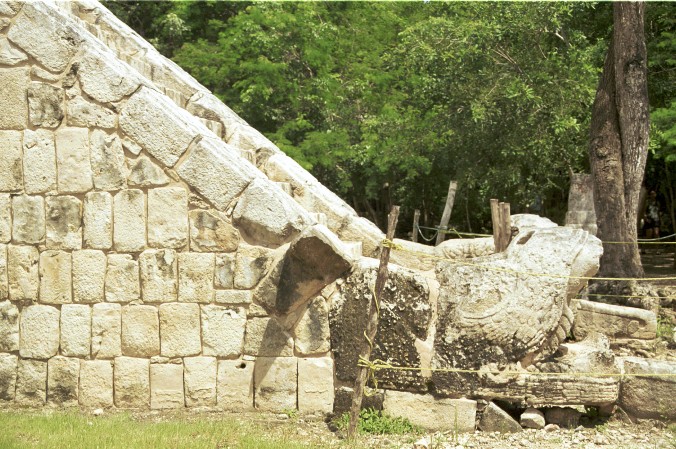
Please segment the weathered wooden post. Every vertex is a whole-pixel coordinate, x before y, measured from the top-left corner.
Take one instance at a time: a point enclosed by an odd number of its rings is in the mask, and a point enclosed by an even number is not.
[[[501,221],[500,214],[501,208],[500,208],[498,199],[491,199],[490,202],[492,223],[494,243],[496,253],[501,251]]]
[[[412,241],[417,243],[418,241],[419,225],[420,211],[419,209],[415,209],[414,213],[413,226],[412,237]]]
[[[494,243],[496,253],[504,251],[511,241],[511,224],[510,203],[499,202],[497,199],[490,199]]]
[[[388,264],[390,256],[390,246],[383,243],[373,297],[369,304],[368,311],[368,319],[365,331],[365,337],[360,354],[359,359],[367,361],[371,358],[372,346],[377,332],[379,316],[379,301],[387,280],[388,272]],[[355,437],[362,402],[364,389],[366,384],[369,368],[364,366],[359,366],[353,392],[347,434],[347,438],[351,439]],[[398,219],[399,206],[394,205],[388,217],[388,225],[386,238],[389,243],[393,240]]]
[[[449,184],[449,187],[444,209],[440,223],[439,227],[439,231],[436,239],[435,246],[437,246],[445,240],[446,233],[443,231],[446,231],[449,223],[452,210],[454,204],[454,200],[457,188],[457,181],[452,180]]]

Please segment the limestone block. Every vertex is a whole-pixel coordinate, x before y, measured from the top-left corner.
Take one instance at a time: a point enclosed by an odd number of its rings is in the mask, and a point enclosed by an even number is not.
[[[235,228],[226,220],[218,216],[218,214],[203,210],[192,210],[190,213],[190,246],[193,251],[218,252],[231,252],[236,250],[239,244],[240,238],[239,231]]]
[[[25,406],[38,406],[43,405],[46,401],[47,379],[47,362],[43,361],[27,359],[19,359],[18,363],[16,391],[16,403]]]
[[[288,357],[293,355],[294,344],[293,339],[281,326],[275,318],[252,318],[247,321],[244,349],[244,353],[248,355],[256,355],[260,357]]]
[[[244,305],[251,304],[252,300],[252,292],[247,290],[215,290],[215,303],[219,304],[234,305]]]
[[[0,352],[8,352],[17,351],[19,348],[19,311],[17,307],[9,301],[2,301],[0,304]]]
[[[241,159],[236,149],[219,141],[208,139],[203,139],[193,147],[187,157],[178,168],[178,175],[194,188],[219,210],[224,211],[228,206],[246,187],[257,174],[252,166]],[[274,198],[266,197],[265,202],[274,202]]]
[[[297,359],[294,357],[257,357],[254,370],[255,402],[255,407],[260,410],[280,412],[284,410],[296,409],[297,387]]]
[[[166,248],[184,248],[188,242],[188,191],[181,187],[152,188],[148,192],[148,244],[153,247]]]
[[[234,288],[239,289],[251,289],[256,286],[268,270],[271,261],[273,257],[273,252],[264,248],[252,246],[243,246],[237,253],[235,258],[234,283]]]
[[[130,163],[130,171],[127,180],[129,187],[149,187],[166,185],[170,182],[169,178],[158,165],[153,162],[146,155],[140,155],[136,160]]]
[[[183,379],[184,377],[182,364],[150,364],[150,405],[152,409],[180,408],[185,406],[184,393],[184,384]]]
[[[137,156],[141,153],[142,149],[142,147],[135,142],[125,137],[122,140],[123,148],[133,154]]]
[[[34,131],[27,129],[24,132],[23,145],[23,161],[24,183],[26,193],[31,194],[50,192],[55,191],[57,185],[56,152],[53,132],[48,130],[40,129]]]
[[[233,221],[247,239],[265,246],[279,246],[293,239],[307,226],[312,223],[312,219],[304,209],[289,197],[276,185],[267,180],[260,178],[256,178],[249,185],[239,199],[233,213]]]
[[[113,205],[112,196],[106,192],[90,192],[85,195],[83,220],[84,224],[84,242],[86,247],[100,249],[108,249],[112,247],[113,214],[112,213]]]
[[[482,431],[487,432],[513,433],[520,432],[523,430],[520,424],[506,412],[492,402],[489,402],[482,414],[482,416],[478,426]]]
[[[16,355],[0,353],[0,401],[12,401],[15,399],[17,375],[17,371],[18,359]],[[214,391],[215,389],[215,381],[214,383]]]
[[[121,308],[120,304],[99,303],[101,304],[94,304],[92,314],[92,357],[98,359],[109,359],[122,355],[121,344]]]
[[[580,418],[582,414],[581,412],[571,407],[552,407],[544,410],[545,420],[547,424],[555,424],[561,427],[573,429],[578,427]]]
[[[68,304],[62,306],[61,311],[60,342],[61,354],[65,356],[82,357],[88,357],[90,353],[91,339],[91,308],[86,305]]]
[[[8,276],[9,296],[11,300],[19,301],[24,300],[37,301],[38,297],[39,277],[38,263],[39,259],[39,254],[37,248],[30,246],[26,246],[8,245],[7,268]]]
[[[27,67],[11,69],[0,69],[0,110],[5,111],[0,118],[0,129],[12,129],[21,130],[26,128],[28,115],[27,89],[29,80]],[[12,173],[11,179],[4,179],[0,190],[7,190],[4,185],[15,180],[16,172],[8,170],[14,167],[7,164],[7,157],[2,157],[2,173]],[[8,131],[2,133],[2,140],[7,139]]]
[[[80,66],[78,73],[82,88],[89,96],[99,102],[104,103],[116,102],[133,93],[142,82],[140,77],[125,64],[104,48],[97,48],[96,51],[87,51],[80,61]]]
[[[334,382],[333,361],[330,356],[320,358],[298,358],[298,411],[305,413],[329,413],[333,411],[334,388]]]
[[[657,326],[656,314],[652,311],[629,307],[600,303],[584,300],[580,300],[573,327],[573,333],[577,339],[581,339],[593,332],[599,332],[611,338],[646,339],[650,340],[656,338]]]
[[[82,359],[80,368],[79,391],[79,402],[81,406],[93,408],[102,407],[113,407],[113,368],[110,361],[98,360],[89,361]]]
[[[92,170],[90,160],[88,130],[87,128],[59,128],[55,134],[57,165],[57,182],[59,193],[77,193],[86,192],[92,189],[93,185],[92,176]]]
[[[215,258],[213,253],[179,253],[178,258],[179,287],[178,294],[179,301],[188,302],[209,303],[213,301],[214,291],[214,282]]]
[[[54,14],[49,6],[38,2],[25,4],[20,13],[16,18],[8,33],[8,37],[13,43],[32,56],[45,67],[54,72],[61,72],[65,70],[70,60],[77,51],[82,41],[82,37],[74,27],[66,22],[54,19]]]
[[[174,105],[169,98],[149,88],[142,87],[122,107],[119,119],[120,129],[150,154],[164,164],[170,167],[174,165],[199,133],[204,129],[190,114]],[[225,172],[218,176],[228,176]]]
[[[20,319],[20,332],[19,349],[21,357],[26,358],[46,359],[56,355],[59,345],[59,310],[51,306],[41,305],[32,305],[23,309]]]
[[[82,204],[80,200],[72,196],[48,196],[46,199],[46,248],[51,249],[77,250],[82,248]]]
[[[45,214],[44,199],[39,196],[20,195],[12,197],[13,223],[12,235],[15,242],[22,243],[36,244],[44,241],[45,235]]]
[[[126,187],[126,179],[128,175],[128,170],[120,138],[115,134],[109,135],[104,130],[95,129],[90,132],[91,167],[92,165],[94,186],[98,189],[103,190],[118,190]]]
[[[218,406],[227,410],[238,411],[244,411],[253,409],[254,403],[254,397],[253,376],[255,363],[253,361],[237,360],[218,360],[217,388],[217,400]]]
[[[544,428],[545,424],[545,419],[544,415],[540,410],[533,408],[529,407],[521,414],[520,421],[521,426],[527,428],[536,429],[540,429]]]
[[[7,245],[3,244],[0,244],[0,300],[3,300],[9,298],[9,291],[8,272]]]
[[[0,39],[0,64],[7,65],[16,65],[28,59],[25,53],[11,45],[5,36]]]
[[[160,354],[160,333],[157,308],[153,306],[137,305],[127,306],[122,309],[122,322],[121,343],[123,355],[134,357],[151,357]]]
[[[73,301],[77,303],[96,303],[104,301],[104,290],[107,260],[106,256],[102,251],[96,250],[82,250],[78,251],[73,251],[72,256]]]
[[[149,380],[150,372],[150,360],[137,358],[125,357],[118,357],[115,359],[114,376],[115,406],[119,407],[140,408],[147,408],[150,403],[150,384]]]
[[[184,371],[185,395],[186,406],[215,406],[217,402],[217,361],[215,357],[186,357],[184,360]]]
[[[78,403],[78,391],[80,368],[80,360],[76,358],[72,358],[60,356],[56,356],[48,359],[47,394],[47,398],[48,402],[64,406],[76,406]]]
[[[246,310],[242,308],[229,308],[212,305],[202,306],[201,313],[202,334],[203,346],[203,354],[206,355],[231,358],[242,354],[245,327],[246,325]]]
[[[113,111],[95,103],[87,101],[77,94],[67,100],[66,107],[66,124],[69,126],[89,128],[98,128],[111,129],[116,127],[117,115]]]
[[[71,254],[67,252],[50,250],[40,253],[40,302],[48,304],[64,304],[72,302],[72,269]]]
[[[414,424],[432,430],[452,431],[462,433],[475,431],[477,406],[476,401],[466,399],[452,399],[446,398],[438,399],[428,394],[420,394],[391,390],[386,390],[383,409],[389,416],[406,418]]]
[[[676,361],[664,361],[634,357],[628,357],[621,360],[624,373],[634,375],[622,378],[619,399],[619,404],[625,412],[637,418],[667,420],[672,421],[676,419],[676,409],[673,402],[676,395],[676,379],[673,375],[676,371]],[[645,376],[636,376],[636,374],[645,374]]]
[[[13,191],[20,191],[22,188],[22,180],[23,178],[22,165],[21,133],[17,131],[0,131],[0,147],[3,151],[0,151],[0,173],[4,174],[0,178],[0,191],[8,192]]]
[[[320,296],[314,298],[302,315],[294,329],[296,351],[302,355],[313,355],[329,352],[330,346],[329,308],[324,298]]]
[[[235,267],[235,254],[217,253],[215,260],[216,267],[215,268],[215,276],[214,283],[217,288],[222,288],[231,289],[234,287]]]
[[[200,326],[200,308],[198,304],[173,303],[160,305],[159,309],[161,348],[161,355],[167,357],[180,357],[200,354],[201,349]]]
[[[11,215],[11,207],[10,194],[0,193],[0,243],[8,243],[11,239],[12,224]]]
[[[142,298],[145,303],[155,303],[176,301],[177,297],[177,260],[176,251],[169,249],[163,250],[147,250],[140,254],[139,261],[141,276]]]
[[[123,190],[117,193],[114,198],[114,227],[113,238],[116,251],[132,252],[141,251],[146,247],[146,215],[145,196],[141,190],[129,189],[131,190]]]
[[[134,260],[130,254],[108,254],[108,268],[106,271],[106,302],[127,302],[140,300],[141,296],[139,284],[139,277],[138,262]]]
[[[55,128],[59,126],[64,116],[63,107],[63,101],[64,93],[62,88],[40,82],[31,82],[27,90],[29,113],[29,119],[32,126],[47,128]]]

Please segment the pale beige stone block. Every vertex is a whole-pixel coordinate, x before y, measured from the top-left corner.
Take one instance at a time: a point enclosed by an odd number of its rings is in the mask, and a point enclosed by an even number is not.
[[[389,416],[405,418],[409,420],[414,424],[430,430],[450,430],[461,433],[475,432],[477,404],[475,400],[464,399],[436,398],[428,394],[419,394],[400,391],[388,390],[385,394],[383,408]]]
[[[110,249],[112,245],[113,215],[113,205],[112,196],[106,192],[91,192],[86,194],[84,204],[84,213],[83,217],[84,227],[84,242],[86,247],[100,249]]]
[[[184,372],[185,396],[186,406],[215,406],[217,402],[217,361],[215,357],[186,357],[184,360]]]
[[[102,251],[96,250],[82,250],[78,251],[73,251],[72,256],[73,301],[77,303],[98,303],[104,301],[104,290],[107,260],[106,256]]]
[[[257,357],[254,370],[255,400],[255,407],[260,410],[281,412],[285,410],[296,409],[297,387],[297,358],[293,357]]]
[[[12,224],[11,215],[11,204],[10,195],[5,193],[0,193],[0,243],[9,243],[11,239]]]
[[[152,162],[146,155],[141,155],[132,163],[131,161],[130,173],[127,180],[129,186],[142,187],[149,187],[167,185],[170,181],[170,179],[156,163]]]
[[[175,106],[168,98],[156,91],[143,87],[138,91],[126,102],[121,111],[119,119],[120,128],[131,138],[150,154],[164,164],[170,167],[174,165],[199,133],[206,129],[200,124],[195,124],[196,120],[187,112]],[[219,176],[227,176],[225,173]]]
[[[72,304],[66,304],[61,307],[60,346],[62,355],[76,357],[88,357],[90,353],[91,341],[91,326],[92,316],[90,307],[86,305]]]
[[[25,129],[23,139],[23,161],[24,183],[25,192],[29,194],[52,192],[56,190],[57,185],[56,152],[53,132],[48,130],[40,129],[34,130]]]
[[[219,304],[236,305],[245,305],[251,303],[253,294],[250,290],[215,290],[215,303]]]
[[[72,358],[60,356],[56,356],[48,359],[47,394],[47,401],[64,407],[71,406],[76,406],[78,403],[78,391],[80,368],[80,360],[76,358]]]
[[[138,262],[134,260],[132,256],[128,254],[108,254],[107,267],[105,282],[105,297],[107,302],[128,302],[140,300],[140,286]]]
[[[13,225],[12,234],[14,242],[20,243],[37,244],[43,242],[45,237],[45,214],[44,199],[39,196],[18,195],[12,198]]]
[[[247,186],[258,175],[253,167],[240,157],[237,149],[222,142],[214,139],[202,139],[198,144],[194,146],[177,170],[179,176],[194,188],[219,210],[224,211],[230,204]]]
[[[123,355],[134,357],[152,357],[160,354],[160,332],[157,308],[153,306],[137,305],[127,306],[122,309],[122,332],[121,336],[122,350]]]
[[[121,344],[121,308],[120,304],[99,303],[100,304],[94,304],[92,314],[92,357],[98,359],[109,359],[122,355]]]
[[[110,129],[115,128],[117,120],[117,116],[113,111],[94,103],[86,101],[79,95],[67,100],[66,108],[67,125],[75,127],[98,128]]]
[[[303,413],[329,413],[333,411],[334,389],[334,368],[332,357],[323,357],[319,358],[298,358],[298,410]]]
[[[27,127],[28,110],[27,89],[29,82],[29,72],[27,67],[20,67],[22,68],[0,69],[0,110],[5,111],[0,118],[0,129],[12,129],[21,130]],[[2,173],[9,173],[9,171],[4,171],[9,167],[3,166]],[[3,187],[0,190],[8,190]]]
[[[179,287],[178,296],[180,302],[191,302],[208,303],[213,301],[214,291],[214,282],[215,258],[213,253],[179,253],[178,258]]]
[[[243,350],[244,334],[246,326],[246,310],[240,307],[236,308],[229,308],[212,305],[202,306],[201,314],[203,349],[203,354],[220,357],[227,357],[229,358],[241,356]]]
[[[220,216],[215,212],[211,212],[204,210],[192,210],[189,215],[190,219],[190,246],[192,251],[211,252],[231,252],[236,250],[240,241],[240,236],[239,231],[224,218]]]
[[[37,301],[38,297],[39,283],[39,254],[37,248],[30,246],[7,245],[7,264],[9,295],[10,299],[15,301],[24,300]]]
[[[287,357],[293,355],[294,347],[293,339],[281,326],[275,318],[252,318],[247,321],[244,349],[244,354],[251,355],[270,357]]]
[[[148,243],[151,247],[166,248],[184,248],[188,242],[188,191],[181,187],[165,187],[148,190]]]
[[[72,269],[71,254],[67,252],[48,250],[40,254],[40,302],[48,304],[64,304],[72,302]]]
[[[128,66],[121,61],[112,54],[106,54],[102,52],[89,52],[83,56],[80,62],[81,66],[78,74],[83,90],[92,98],[99,102],[104,103],[115,102],[119,101],[124,97],[133,93],[139,86],[142,82],[140,77],[133,70],[129,70]],[[135,49],[133,51],[139,51]]]
[[[217,253],[215,263],[216,263],[215,272],[215,276],[214,283],[217,288],[230,289],[234,288],[235,266],[235,254]]]
[[[183,364],[150,364],[150,382],[151,396],[150,403],[152,409],[178,408],[185,407],[183,373]]]
[[[150,383],[149,379],[150,365],[150,360],[146,359],[126,357],[118,357],[115,359],[114,376],[115,406],[119,407],[140,408],[147,408],[150,404]]]
[[[320,296],[313,299],[301,316],[294,329],[295,343],[296,350],[299,354],[306,355],[314,355],[327,353],[330,349],[329,309],[325,299]]]
[[[20,131],[12,131],[0,130],[0,173],[3,173],[0,177],[0,191],[9,192],[13,192],[20,191],[23,186],[22,149],[22,136]]]
[[[237,253],[235,257],[234,284],[234,288],[239,289],[251,289],[256,286],[268,270],[269,263],[272,257],[272,252],[265,248],[250,246],[243,246]]]
[[[217,400],[218,406],[230,411],[243,411],[252,410],[254,406],[254,388],[253,379],[255,361],[243,360],[218,360],[217,388]]]
[[[8,299],[9,297],[8,265],[7,245],[3,244],[0,244],[0,300]]]
[[[121,141],[119,137],[115,134],[107,134],[104,130],[94,129],[90,134],[91,161],[95,188],[102,190],[118,190],[126,188],[126,180],[129,171],[127,167]]]
[[[92,170],[90,160],[88,130],[87,128],[61,128],[56,131],[55,136],[57,163],[57,182],[59,193],[77,193],[86,192],[92,189],[93,185],[92,176]]]
[[[52,196],[46,198],[46,245],[48,249],[78,250],[82,248],[82,204],[80,200],[72,196]]]
[[[146,245],[146,215],[145,196],[141,190],[130,189],[118,192],[114,198],[114,227],[113,238],[116,251],[135,252],[144,250]]]
[[[2,301],[0,304],[0,352],[8,352],[17,351],[19,348],[19,311],[16,305],[15,305],[9,301]]]
[[[199,304],[172,303],[160,305],[159,310],[161,345],[161,355],[167,357],[180,357],[200,354],[201,350],[200,325],[200,309]]]
[[[43,361],[28,359],[19,359],[18,363],[16,391],[16,403],[25,406],[42,406],[46,401],[47,379],[47,362]]]
[[[147,250],[140,254],[139,261],[141,276],[142,296],[145,303],[171,302],[177,300],[177,272],[178,266],[176,252],[170,249],[164,250]]]
[[[15,398],[16,391],[17,371],[18,359],[16,355],[0,353],[0,401],[13,401]],[[214,403],[215,401],[215,371],[214,373]]]
[[[45,83],[33,81],[29,84],[27,94],[28,98],[29,120],[32,126],[36,127],[51,128],[55,128],[59,126],[64,116],[63,105],[64,92],[62,88]]]
[[[90,361],[82,360],[80,367],[79,392],[79,402],[81,406],[90,408],[109,407],[113,407],[113,368],[110,361],[98,360]]]
[[[12,65],[17,65],[27,60],[27,55],[20,50],[11,45],[5,36],[0,39],[0,64],[14,66]],[[10,23],[9,19],[5,18],[2,21],[2,29]]]
[[[57,354],[59,343],[59,310],[54,307],[45,305],[32,305],[23,309],[20,318],[20,332],[19,349],[21,357],[26,358],[47,359]]]

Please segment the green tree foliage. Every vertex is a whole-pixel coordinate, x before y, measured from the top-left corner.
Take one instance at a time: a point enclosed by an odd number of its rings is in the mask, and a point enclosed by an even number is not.
[[[450,178],[460,182],[451,224],[476,231],[489,226],[488,198],[495,197],[512,203],[512,211],[536,210],[560,221],[566,206],[569,170],[585,170],[588,164],[586,156],[590,112],[612,24],[612,7],[608,4],[541,2],[454,3],[274,2],[124,2],[112,10],[147,37],[243,117],[367,217],[381,223],[393,202],[402,205],[402,230],[417,207],[427,225],[438,223]],[[673,17],[667,4],[651,4],[648,10],[660,59],[651,60],[656,70],[669,69],[650,88],[662,97],[655,123],[660,136],[667,138],[673,109],[673,33]]]

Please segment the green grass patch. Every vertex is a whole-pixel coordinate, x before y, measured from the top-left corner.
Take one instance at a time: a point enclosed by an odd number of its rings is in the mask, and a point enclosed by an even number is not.
[[[148,449],[178,448],[203,449],[283,449],[320,448],[318,446],[302,442],[300,438],[292,434],[291,427],[285,435],[283,430],[266,428],[265,423],[257,423],[247,420],[209,416],[164,418],[152,417],[135,418],[127,413],[114,413],[96,417],[73,411],[69,412],[31,411],[0,411],[0,449],[23,449],[28,448],[51,449],[117,449],[121,448]]]
[[[421,428],[412,424],[408,419],[388,416],[372,408],[361,410],[357,431],[361,434],[378,435],[389,435],[420,434],[423,432]],[[349,413],[345,412],[335,422],[339,429],[346,431],[349,424]]]

